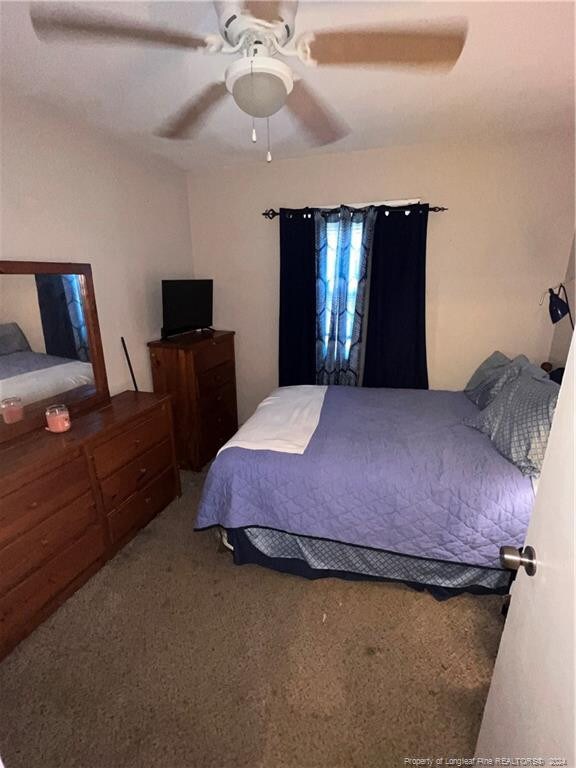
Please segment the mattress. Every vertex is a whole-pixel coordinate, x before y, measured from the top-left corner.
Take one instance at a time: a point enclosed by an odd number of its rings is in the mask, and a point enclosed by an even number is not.
[[[463,424],[463,420],[478,410],[461,392],[328,387],[323,400],[319,421],[302,454],[289,454],[278,451],[229,447],[216,458],[207,477],[197,519],[197,529],[218,525],[228,529],[260,528],[399,555],[500,571],[499,548],[503,543],[522,547],[534,497],[531,481],[496,451],[487,437]]]

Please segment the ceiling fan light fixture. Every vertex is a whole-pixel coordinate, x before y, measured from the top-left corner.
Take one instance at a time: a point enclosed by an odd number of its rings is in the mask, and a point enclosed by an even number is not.
[[[228,69],[226,75],[226,86],[240,109],[255,118],[264,118],[273,115],[283,107],[289,94],[292,90],[293,84],[292,72],[283,62],[267,57],[259,56],[251,58],[246,57],[235,62]]]
[[[284,105],[288,94],[282,80],[274,75],[259,72],[252,75],[244,75],[235,82],[232,93],[234,99],[238,107],[243,111],[256,118],[264,118],[273,115]]]

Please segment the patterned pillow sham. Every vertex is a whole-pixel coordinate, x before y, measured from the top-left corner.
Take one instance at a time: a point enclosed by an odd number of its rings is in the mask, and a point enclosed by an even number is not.
[[[527,371],[536,378],[543,379],[549,378],[545,371],[532,363],[525,355],[519,355],[512,360],[497,350],[485,360],[475,372],[464,390],[465,395],[482,410],[490,404],[507,384],[517,378],[522,371]]]
[[[540,473],[560,387],[554,382],[537,374],[533,375],[529,368],[525,368],[511,381],[485,409],[471,418],[465,420],[466,424],[488,435],[498,451],[520,469],[523,474],[537,477]]]
[[[481,409],[485,408],[495,397],[509,379],[509,376],[505,376],[506,372],[512,361],[501,352],[495,351],[479,366],[470,379],[464,390],[466,396]],[[515,375],[519,375],[516,371]]]

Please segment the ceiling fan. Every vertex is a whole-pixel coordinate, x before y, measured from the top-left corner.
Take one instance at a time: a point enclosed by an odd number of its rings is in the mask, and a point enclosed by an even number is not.
[[[293,39],[298,1],[294,0],[275,2],[237,2],[214,0],[220,34],[204,36],[144,24],[121,17],[102,15],[66,4],[36,3],[31,6],[31,21],[37,36],[44,40],[67,39],[113,43],[131,43],[189,50],[201,50],[209,54],[228,54],[237,57],[225,71],[224,80],[207,86],[155,132],[158,136],[171,139],[187,138],[204,123],[211,110],[230,93],[241,110],[255,118],[267,118],[286,105],[317,144],[329,144],[347,135],[348,129],[343,122],[291,69],[281,58],[295,57],[310,66],[413,67],[424,70],[450,70],[461,54],[466,38],[466,25],[460,22],[456,24],[331,29],[304,33]]]

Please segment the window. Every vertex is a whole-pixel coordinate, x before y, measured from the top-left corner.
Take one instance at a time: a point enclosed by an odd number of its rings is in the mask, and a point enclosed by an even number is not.
[[[361,252],[363,229],[363,221],[358,221],[351,224],[350,249],[346,289],[345,338],[345,360],[349,357],[352,339],[354,319],[361,262]],[[327,289],[326,302],[327,307],[332,307],[337,275],[340,271],[338,261],[338,244],[341,225],[337,222],[327,222],[326,236],[327,240],[326,273],[325,277]],[[338,313],[327,311],[324,317],[324,348],[326,353],[328,349],[330,336],[339,339],[339,327],[340,317]],[[332,320],[336,325],[331,334],[331,324]]]

